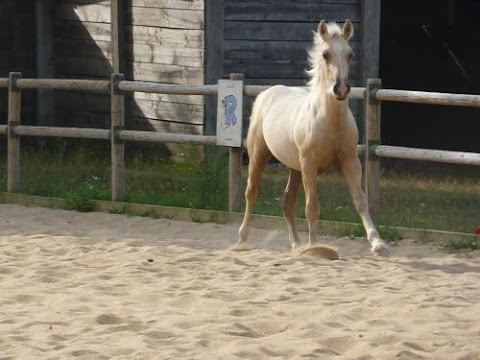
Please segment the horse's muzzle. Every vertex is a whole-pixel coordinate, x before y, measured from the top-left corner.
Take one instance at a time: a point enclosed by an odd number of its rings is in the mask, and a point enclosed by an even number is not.
[[[334,94],[335,94],[337,99],[340,100],[345,100],[348,96],[350,92],[350,86],[347,82],[343,82],[338,80],[337,81],[333,89]]]

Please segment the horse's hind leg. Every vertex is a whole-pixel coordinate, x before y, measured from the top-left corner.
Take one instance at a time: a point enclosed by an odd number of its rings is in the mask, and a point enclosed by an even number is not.
[[[298,191],[302,181],[302,177],[301,172],[293,169],[289,169],[289,176],[287,185],[284,194],[284,198],[283,209],[285,220],[286,220],[289,237],[290,242],[292,247],[292,251],[301,244],[296,230],[294,217],[296,212],[297,200]]]
[[[371,245],[371,250],[374,255],[388,256],[388,249],[385,243],[381,239],[374,225],[369,213],[367,198],[361,186],[361,165],[357,156],[351,157],[352,158],[344,159],[341,164],[341,170],[344,175],[356,209],[360,216],[367,234],[367,237]]]
[[[243,222],[239,230],[239,240],[237,245],[237,249],[240,250],[245,247],[245,245],[248,240],[250,229],[250,222],[254,204],[257,198],[260,188],[260,177],[263,169],[271,157],[271,153],[266,144],[262,136],[261,138],[252,139],[250,138],[247,145],[249,157],[248,176],[246,190],[245,192],[246,206]]]

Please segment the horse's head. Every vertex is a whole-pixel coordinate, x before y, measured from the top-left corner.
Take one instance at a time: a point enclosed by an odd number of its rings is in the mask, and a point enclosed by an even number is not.
[[[354,54],[348,42],[353,34],[353,26],[351,21],[347,19],[342,29],[335,23],[328,23],[323,19],[318,26],[318,31],[315,35],[315,46],[310,55],[310,60],[313,66],[310,73],[314,75],[311,82],[316,81],[321,81],[324,88],[338,100],[346,100],[350,91],[350,86],[348,81],[350,60]],[[315,72],[322,72],[316,75]]]

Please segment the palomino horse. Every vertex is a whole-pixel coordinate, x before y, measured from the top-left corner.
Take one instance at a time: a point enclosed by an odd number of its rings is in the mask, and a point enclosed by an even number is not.
[[[258,194],[261,172],[273,154],[277,159],[289,168],[289,177],[284,196],[284,214],[293,251],[301,244],[295,228],[294,218],[299,187],[303,181],[306,202],[305,211],[309,234],[309,246],[315,241],[316,223],[319,211],[317,195],[317,175],[331,168],[338,168],[344,175],[355,206],[362,220],[374,255],[388,255],[387,246],[381,239],[370,217],[366,197],[361,187],[361,165],[357,155],[358,131],[352,114],[348,107],[348,97],[350,90],[348,82],[349,62],[353,54],[348,42],[353,33],[353,24],[347,19],[342,29],[337,24],[321,21],[314,36],[314,45],[308,54],[311,67],[310,72],[309,90],[283,86],[274,86],[263,92],[258,96],[254,104],[247,139],[247,148],[249,156],[248,181],[245,195],[246,199],[246,209],[244,219],[239,231],[238,249],[245,247],[249,234],[252,210]]]

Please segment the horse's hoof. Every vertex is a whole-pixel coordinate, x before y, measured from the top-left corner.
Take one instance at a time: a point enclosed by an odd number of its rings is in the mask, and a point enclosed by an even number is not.
[[[231,248],[230,246],[230,250],[235,251],[249,251],[254,249],[255,248],[251,246],[246,243],[239,243],[235,245],[234,244]]]
[[[371,250],[373,255],[376,256],[380,256],[387,257],[389,256],[389,252],[388,247],[382,240],[378,239],[372,239],[374,240],[370,243],[372,244]]]

